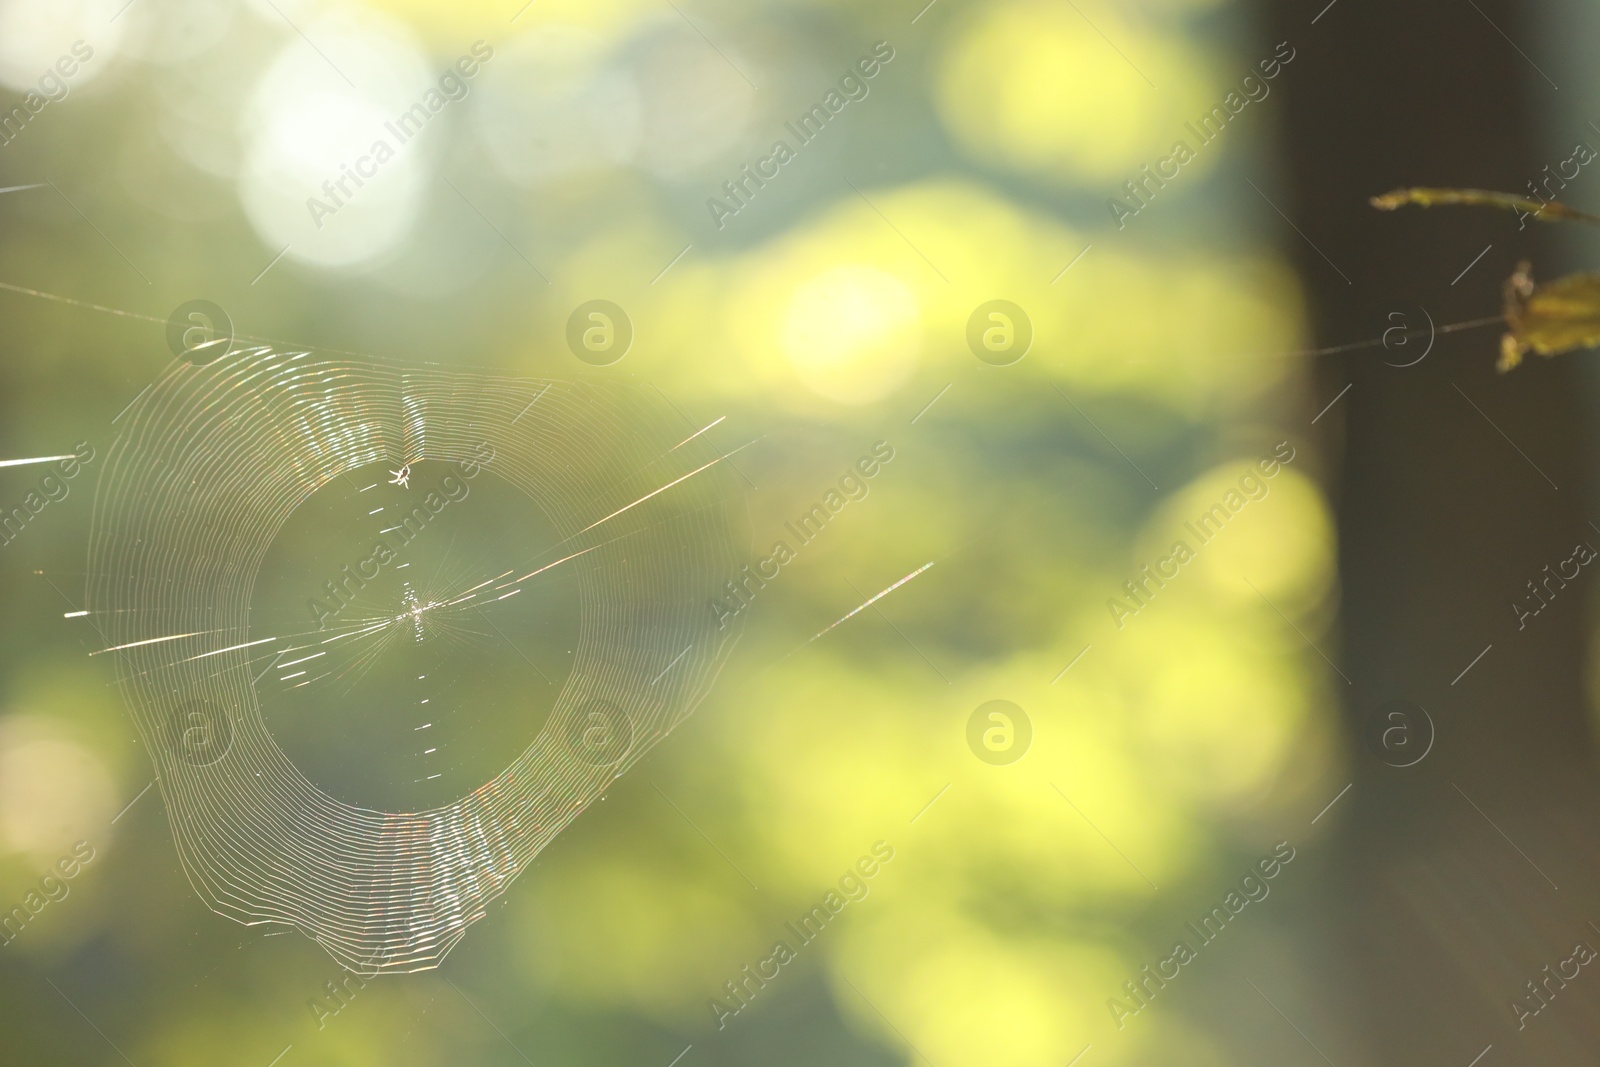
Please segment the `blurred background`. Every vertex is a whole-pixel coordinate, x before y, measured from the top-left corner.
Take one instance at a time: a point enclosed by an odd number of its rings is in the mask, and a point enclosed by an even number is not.
[[[1576,145],[1600,147],[1592,11],[1567,0],[1247,5],[1218,0],[943,0],[864,4],[703,0],[366,0],[5,0],[0,18],[0,458],[107,452],[129,404],[172,363],[166,320],[188,300],[214,301],[241,336],[507,375],[643,385],[724,451],[734,449],[752,564],[868,455],[880,469],[744,610],[746,630],[709,699],[542,853],[435,971],[360,981],[294,929],[242,926],[207,911],[181,871],[152,769],[81,609],[98,463],[44,485],[45,465],[0,469],[0,509],[16,515],[0,551],[0,920],[0,1032],[12,1063],[902,1065],[1588,1063],[1600,998],[1575,943],[1600,944],[1590,634],[1585,573],[1530,618],[1531,584],[1591,543],[1590,356],[1493,373],[1497,331],[1437,328],[1499,314],[1501,282],[1525,256],[1542,279],[1595,261],[1589,235],[1455,210],[1379,215],[1366,198],[1404,184],[1550,189],[1594,211],[1600,192]],[[527,733],[516,668],[473,690],[490,715],[463,781],[508,763]],[[359,752],[370,708],[339,728],[335,703],[280,718],[284,750]],[[309,510],[293,558],[348,562],[359,545]],[[505,533],[521,505],[499,497],[477,520]],[[789,928],[820,905],[831,918],[809,941]],[[616,332],[584,346],[594,300]],[[367,795],[397,796],[365,767],[350,771]],[[316,784],[338,794],[338,762],[321,761]]]

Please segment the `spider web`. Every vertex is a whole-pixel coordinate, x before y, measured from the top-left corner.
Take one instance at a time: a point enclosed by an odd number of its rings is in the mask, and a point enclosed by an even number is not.
[[[201,366],[178,362],[140,398],[103,465],[91,533],[89,607],[117,652],[119,688],[153,759],[181,862],[196,891],[214,911],[246,924],[288,922],[315,939],[343,966],[369,974],[433,968],[547,843],[705,697],[738,633],[722,627],[707,603],[737,569],[725,456],[638,387],[513,379],[461,371],[258,349]],[[570,669],[536,738],[496,775],[454,802],[420,811],[384,811],[335,799],[299,770],[267,730],[256,680],[268,666],[335,650],[355,664],[404,630],[427,625],[468,635],[494,628],[497,605],[558,572],[576,584],[579,615]],[[559,538],[478,575],[457,562],[404,611],[360,611],[299,633],[251,632],[251,597],[268,547],[295,510],[329,482],[368,465],[485,464],[534,502]]]

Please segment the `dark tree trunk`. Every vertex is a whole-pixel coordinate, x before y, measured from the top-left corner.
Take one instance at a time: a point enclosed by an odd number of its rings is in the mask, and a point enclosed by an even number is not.
[[[1494,373],[1499,332],[1492,328],[1440,337],[1426,360],[1407,369],[1390,366],[1416,357],[1425,336],[1400,349],[1329,358],[1319,365],[1307,420],[1349,383],[1354,386],[1316,426],[1328,446],[1340,519],[1344,667],[1353,787],[1338,807],[1338,832],[1323,844],[1329,878],[1299,917],[1318,931],[1305,968],[1322,975],[1357,1018],[1326,1021],[1324,1032],[1341,1029],[1351,1054],[1384,1064],[1466,1064],[1493,1042],[1485,1063],[1593,1064],[1600,1031],[1600,966],[1588,967],[1519,1031],[1511,1001],[1559,964],[1582,938],[1600,947],[1600,908],[1593,907],[1600,834],[1590,717],[1584,692],[1585,600],[1600,577],[1588,568],[1520,628],[1512,604],[1584,540],[1600,547],[1600,534],[1588,524],[1585,355],[1533,362],[1506,376]],[[1532,258],[1539,277],[1559,272],[1548,228],[1520,230],[1515,216],[1461,208],[1376,213],[1365,198],[1403,185],[1454,185],[1518,191],[1567,154],[1541,159],[1531,114],[1557,106],[1557,91],[1510,40],[1533,54],[1527,7],[1504,0],[1446,0],[1381,5],[1343,0],[1309,26],[1320,4],[1281,6],[1266,14],[1272,41],[1288,38],[1300,52],[1283,92],[1289,185],[1279,205],[1351,282],[1291,230],[1285,232],[1306,280],[1319,344],[1377,336],[1403,316],[1412,327],[1477,318],[1500,311],[1499,286],[1520,257]],[[1390,768],[1359,742],[1362,728],[1381,701],[1396,697],[1413,699],[1430,713],[1438,737],[1429,757],[1409,769]],[[1451,281],[1490,244],[1494,246],[1458,282]]]

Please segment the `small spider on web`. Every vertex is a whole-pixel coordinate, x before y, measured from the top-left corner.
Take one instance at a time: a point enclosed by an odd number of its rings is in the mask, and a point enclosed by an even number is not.
[[[398,470],[392,470],[389,472],[393,477],[388,484],[400,486],[402,488],[408,488],[409,479],[411,475],[411,469],[409,464],[405,464]]]

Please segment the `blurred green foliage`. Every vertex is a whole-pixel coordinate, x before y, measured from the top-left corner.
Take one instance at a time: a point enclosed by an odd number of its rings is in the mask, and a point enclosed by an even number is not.
[[[42,455],[112,438],[111,420],[168,361],[160,319],[194,296],[218,301],[245,334],[522,375],[645,380],[727,447],[762,438],[743,458],[754,560],[876,440],[891,441],[897,458],[754,602],[746,637],[706,705],[544,853],[436,973],[367,982],[336,1015],[312,1008],[339,968],[292,930],[239,927],[204,910],[179,871],[156,790],[110,824],[151,778],[89,628],[60,617],[81,599],[91,488],[83,483],[0,554],[11,638],[0,650],[0,905],[10,906],[78,839],[101,857],[0,953],[6,1044],[14,1062],[121,1062],[72,1004],[137,1064],[284,1063],[652,1063],[796,1063],[1064,1064],[1093,1042],[1095,1063],[1230,1063],[1227,1040],[1176,1002],[1116,1032],[1104,1001],[1277,834],[1272,816],[1325,794],[1333,760],[1326,667],[1299,632],[1327,647],[1335,593],[1333,529],[1311,451],[1278,424],[1299,390],[1300,299],[1242,171],[1266,170],[1273,112],[1255,108],[1137,223],[1119,233],[1103,203],[1261,52],[1242,14],[1220,3],[1051,4],[1022,0],[913,4],[576,2],[302,3],[133,5],[114,24],[98,5],[28,6],[35,29],[0,46],[0,76],[17,94],[74,38],[97,48],[72,89],[0,152],[0,185],[56,184],[0,196],[0,280],[152,317],[126,319],[7,292],[0,390],[5,455]],[[1135,619],[1119,629],[1105,604],[1256,460],[1287,437],[1301,457]],[[470,88],[318,231],[303,203],[477,40],[494,48]],[[708,1005],[879,839],[896,859],[723,1030]],[[896,58],[721,229],[705,204],[881,40]],[[566,350],[568,313],[595,297],[625,308],[636,337],[624,361],[595,369]],[[992,698],[1012,699],[1032,717],[1032,750],[1008,766],[988,766],[966,749],[967,716]],[[999,297],[1025,308],[1035,332],[1027,357],[1005,368],[978,361],[964,340],[973,308]],[[814,642],[809,637],[928,560],[937,566]],[[4,474],[6,505],[30,488],[26,469]]]

